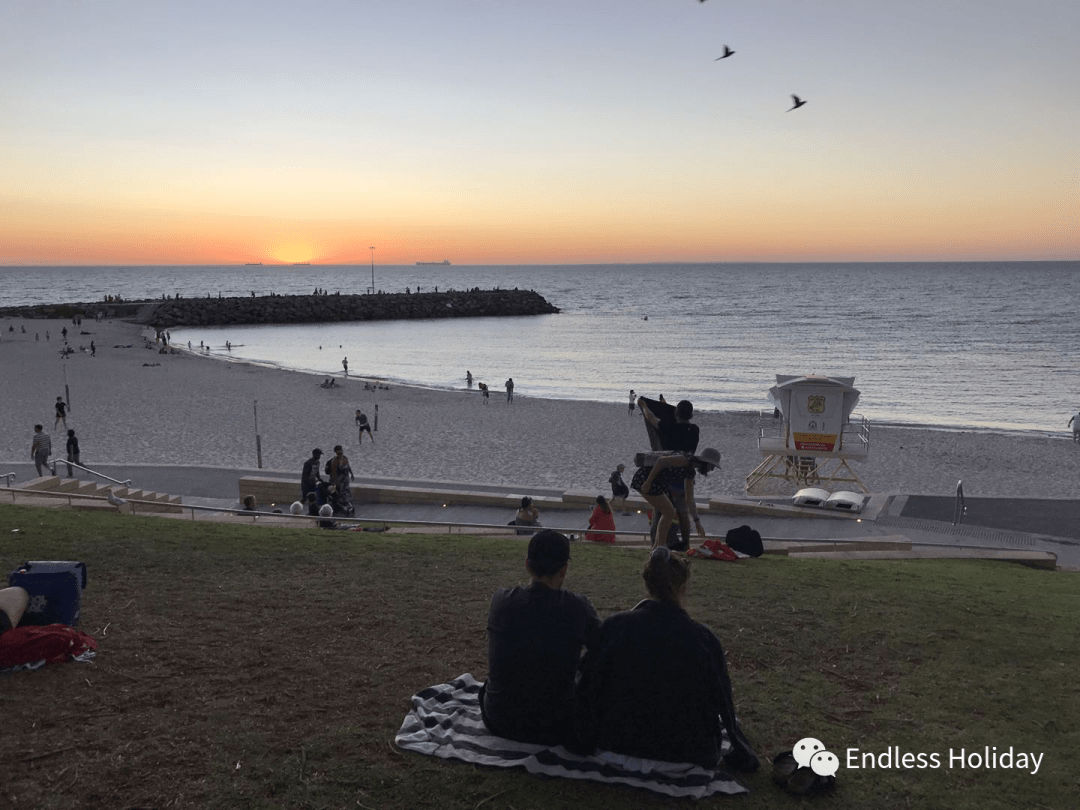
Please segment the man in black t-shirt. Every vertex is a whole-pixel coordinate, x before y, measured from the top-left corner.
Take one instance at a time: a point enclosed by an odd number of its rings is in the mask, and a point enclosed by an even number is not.
[[[480,704],[485,725],[496,735],[519,741],[547,745],[562,744],[568,733],[572,717],[575,679],[583,646],[589,647],[596,638],[600,623],[597,613],[586,597],[562,588],[569,561],[569,540],[563,535],[548,528],[535,534],[530,541],[525,565],[531,579],[528,587],[502,588],[493,595],[488,620],[488,678],[480,693]]]

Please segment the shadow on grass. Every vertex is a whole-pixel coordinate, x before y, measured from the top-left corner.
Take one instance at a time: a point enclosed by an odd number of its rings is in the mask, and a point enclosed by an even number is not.
[[[280,529],[1,506],[4,572],[26,559],[79,559],[89,565],[81,628],[100,640],[98,659],[0,678],[0,797],[12,806],[44,808],[108,807],[252,808],[289,807],[447,808],[668,807],[678,803],[629,789],[543,778],[401,753],[390,744],[414,691],[469,671],[482,680],[486,672],[485,614],[494,588],[524,581],[524,541]],[[802,737],[815,736],[841,759],[833,807],[1068,807],[1078,789],[1073,753],[1080,747],[1080,705],[1075,684],[1078,593],[1076,576],[995,563],[952,561],[827,562],[767,557],[733,564],[696,561],[691,582],[690,613],[714,629],[726,647],[741,720],[764,762]],[[567,585],[590,596],[602,616],[630,607],[642,597],[642,552],[576,543]],[[1015,769],[958,767],[948,755],[994,748],[1044,754],[1038,774]],[[805,800],[783,794],[765,769],[745,779],[750,797],[704,801],[752,808],[801,806]],[[898,748],[900,753],[938,753],[940,768],[846,767],[849,753],[880,755]]]

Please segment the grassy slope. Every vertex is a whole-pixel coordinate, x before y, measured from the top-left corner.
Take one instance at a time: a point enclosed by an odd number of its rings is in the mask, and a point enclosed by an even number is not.
[[[414,691],[465,672],[485,676],[485,611],[494,588],[521,581],[524,542],[275,529],[0,506],[3,571],[26,559],[80,559],[90,568],[81,627],[101,641],[95,664],[57,666],[0,679],[0,798],[16,807],[438,807],[442,808],[667,807],[673,802],[631,790],[542,778],[399,753],[389,744]],[[798,562],[768,557],[736,564],[696,562],[689,611],[716,631],[726,648],[743,726],[765,761],[806,735],[820,738],[844,763],[848,747],[877,755],[892,747],[942,756],[941,769],[841,769],[831,807],[1069,807],[1080,788],[1074,761],[1080,738],[1077,577],[998,563],[962,562]],[[577,544],[567,585],[589,595],[602,615],[632,606],[641,596],[642,553]],[[948,768],[949,749],[994,747],[1046,754],[1037,776],[1014,770]],[[799,806],[804,802],[775,788],[766,768],[744,780],[753,791],[743,808]]]

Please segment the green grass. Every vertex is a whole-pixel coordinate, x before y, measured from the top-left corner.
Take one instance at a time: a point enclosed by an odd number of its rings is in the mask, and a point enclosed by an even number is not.
[[[89,566],[81,627],[101,642],[95,664],[69,664],[0,678],[0,805],[46,808],[106,807],[257,808],[660,808],[682,804],[631,789],[540,778],[519,771],[484,768],[399,752],[390,744],[414,691],[469,671],[482,680],[486,672],[485,613],[494,588],[522,582],[524,541],[277,529],[2,505],[0,570],[9,571],[24,559],[79,559]],[[749,798],[706,800],[704,806],[800,807],[814,800],[842,808],[1067,808],[1080,793],[1075,754],[1080,747],[1078,616],[1080,581],[1074,576],[991,562],[937,561],[834,562],[767,557],[735,564],[696,561],[691,581],[690,614],[714,628],[726,648],[742,724],[766,766],[743,781],[753,790]],[[789,796],[772,784],[768,760],[804,736],[816,736],[845,763],[846,751],[939,753],[942,768],[840,769],[835,796],[812,800]],[[642,597],[643,552],[575,544],[567,585],[590,596],[602,616],[630,607]],[[1039,773],[948,767],[949,749],[996,747],[1044,754]]]

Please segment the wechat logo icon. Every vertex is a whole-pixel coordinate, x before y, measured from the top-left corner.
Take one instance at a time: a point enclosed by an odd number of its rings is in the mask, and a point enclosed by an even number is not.
[[[824,745],[821,741],[814,738],[804,738],[795,744],[792,753],[796,761],[800,767],[809,767],[816,775],[821,777],[834,776],[839,766],[839,761],[836,755],[826,750]]]
[[[798,741],[790,751],[781,752],[773,759],[773,779],[790,793],[801,795],[830,790],[835,786],[835,775],[839,766],[839,758],[833,753],[827,750],[824,744],[816,738],[807,737]]]

